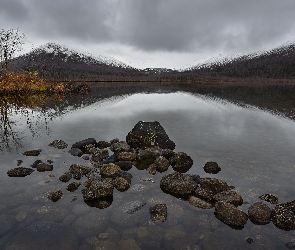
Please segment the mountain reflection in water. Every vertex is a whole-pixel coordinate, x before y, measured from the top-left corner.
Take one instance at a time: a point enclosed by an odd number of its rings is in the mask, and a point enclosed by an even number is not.
[[[65,185],[57,179],[74,163],[87,165],[91,162],[68,154],[68,149],[60,150],[47,146],[53,139],[63,140],[70,145],[83,139],[92,137],[99,141],[109,141],[115,138],[125,140],[128,133],[138,121],[159,121],[168,135],[176,143],[176,152],[186,152],[193,160],[193,167],[187,172],[190,174],[223,179],[229,184],[235,186],[235,190],[242,195],[244,202],[241,209],[246,212],[250,204],[260,201],[258,197],[266,193],[272,193],[279,197],[279,203],[294,200],[293,174],[295,167],[295,138],[289,135],[295,134],[294,121],[254,108],[245,108],[223,100],[185,92],[155,93],[150,92],[111,97],[94,96],[63,101],[34,107],[28,105],[18,106],[5,101],[1,108],[1,168],[3,172],[0,177],[3,188],[0,192],[0,203],[1,215],[10,226],[0,232],[4,239],[0,244],[12,246],[12,242],[19,242],[23,240],[21,232],[29,225],[40,223],[54,223],[62,225],[72,232],[79,241],[79,246],[95,247],[100,245],[115,246],[122,246],[123,242],[134,242],[143,249],[153,248],[168,249],[187,247],[197,247],[201,249],[248,249],[251,245],[252,249],[270,249],[283,248],[285,243],[294,239],[293,231],[278,230],[272,223],[264,226],[257,226],[248,221],[244,229],[237,232],[214,218],[213,212],[195,208],[183,201],[162,192],[159,187],[160,178],[173,170],[151,176],[147,171],[132,167],[129,171],[133,176],[131,188],[124,192],[114,192],[114,196],[105,200],[85,204],[81,192],[82,187],[73,193],[66,191]],[[24,178],[9,178],[5,173],[19,160],[23,160],[22,166],[28,166],[38,159],[54,161],[52,174],[35,172]],[[167,204],[168,214],[166,222],[149,224],[149,208],[159,203]],[[210,161],[217,162],[222,170],[216,175],[208,174],[203,171],[204,164]],[[42,148],[40,156],[31,158],[21,155],[14,150],[22,146],[23,151]],[[62,189],[64,194],[61,200],[53,203],[47,199],[48,193]],[[122,214],[127,204],[143,204],[147,204],[133,214]],[[255,240],[250,244],[245,240],[250,237]],[[18,225],[14,224],[17,217]]]

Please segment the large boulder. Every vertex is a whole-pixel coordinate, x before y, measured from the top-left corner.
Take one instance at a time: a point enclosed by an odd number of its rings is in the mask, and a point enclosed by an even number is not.
[[[197,186],[196,182],[188,175],[181,173],[177,172],[173,172],[173,173],[163,176],[160,182],[160,186],[163,191],[177,197],[187,197],[192,194],[193,194]]]
[[[295,229],[295,200],[288,202],[277,205],[275,207],[272,211],[271,219],[274,225],[279,228],[287,231]]]
[[[179,152],[177,153],[169,159],[170,162],[172,166],[174,171],[177,171],[182,173],[186,172],[192,167],[193,163],[193,161],[190,156],[183,152]]]
[[[139,121],[134,127],[128,134],[126,137],[126,140],[129,145],[134,148],[142,148],[149,147],[158,146],[162,148],[175,150],[175,143],[171,140],[169,138],[164,129],[160,124],[160,123],[156,121],[154,122],[149,122]]]
[[[269,223],[271,219],[271,210],[267,205],[262,203],[263,202],[257,202],[253,204],[248,208],[248,216],[252,223],[259,225],[264,225]]]
[[[237,228],[243,228],[245,224],[246,224],[248,219],[248,215],[244,212],[233,205],[225,202],[224,201],[220,201],[215,204],[215,216],[224,223],[232,227]]]

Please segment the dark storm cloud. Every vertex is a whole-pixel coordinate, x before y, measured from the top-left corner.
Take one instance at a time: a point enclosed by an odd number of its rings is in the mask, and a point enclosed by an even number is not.
[[[121,15],[121,37],[123,41],[147,50],[188,50],[196,48],[226,47],[230,49],[234,48],[239,49],[243,47],[259,47],[263,42],[267,42],[278,39],[294,29],[295,19],[295,2],[292,0],[281,1],[271,0],[249,0],[245,1],[229,0],[220,0],[216,1],[208,0],[187,0],[183,1],[173,0],[155,0],[143,1],[133,0],[122,3],[124,10],[130,15]]]
[[[29,18],[27,9],[23,2],[18,0],[0,0],[0,18],[1,22],[0,24],[0,28],[3,28],[3,22],[5,25],[5,20],[12,21],[12,24],[14,20],[17,24],[17,21],[22,21]],[[8,28],[12,28],[14,27],[10,27]]]
[[[124,44],[143,51],[158,51],[179,52],[221,50],[225,51],[256,50],[266,44],[272,44],[294,36],[295,28],[295,0],[249,0],[245,1],[233,0],[122,0],[50,0],[0,0],[0,20],[6,27],[11,23],[18,23],[22,31],[48,41],[52,38],[65,39],[70,39],[75,43],[83,43],[96,44],[112,42]]]

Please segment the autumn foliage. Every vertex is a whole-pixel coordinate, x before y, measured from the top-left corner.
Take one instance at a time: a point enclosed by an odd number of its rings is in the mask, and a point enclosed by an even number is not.
[[[49,92],[62,93],[65,91],[65,87],[63,83],[50,84],[44,79],[39,77],[38,72],[22,72],[18,73],[10,72],[3,72],[0,78],[0,93],[4,94],[23,93],[21,94],[34,93]]]

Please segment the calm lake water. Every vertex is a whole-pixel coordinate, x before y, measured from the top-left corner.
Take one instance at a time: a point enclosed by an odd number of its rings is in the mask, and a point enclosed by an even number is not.
[[[224,224],[214,216],[214,208],[206,210],[195,208],[186,201],[180,200],[161,191],[159,184],[162,176],[172,172],[171,165],[167,172],[151,175],[145,170],[139,170],[134,167],[128,171],[133,175],[131,188],[125,192],[114,191],[113,201],[109,207],[102,209],[88,206],[84,201],[81,192],[82,186],[76,191],[72,193],[66,190],[67,183],[62,183],[57,179],[74,163],[91,166],[91,161],[70,155],[68,151],[73,143],[91,137],[98,141],[102,140],[109,141],[115,138],[125,141],[127,134],[138,121],[159,121],[170,138],[176,145],[175,152],[185,152],[192,157],[194,164],[188,173],[208,177],[219,178],[234,186],[236,191],[242,195],[245,203],[239,208],[247,213],[249,205],[259,201],[259,196],[266,193],[276,194],[280,203],[294,200],[295,144],[295,126],[294,121],[251,107],[242,107],[223,100],[185,92],[159,93],[137,93],[106,98],[92,97],[90,102],[81,100],[65,102],[61,105],[53,105],[44,109],[15,109],[10,105],[6,117],[2,111],[0,165],[0,249],[7,249],[45,249],[236,249],[286,249],[285,243],[295,239],[294,231],[283,231],[270,224],[261,226],[253,225],[249,219],[243,230],[235,230]],[[52,160],[54,169],[50,172],[34,172],[29,176],[16,178],[8,177],[7,170],[17,167],[17,160],[23,160],[22,167],[29,167],[37,159],[44,161]],[[166,222],[150,222],[149,208],[159,203],[165,203],[169,211]],[[215,175],[205,174],[203,167],[207,161],[216,161],[223,170]],[[47,146],[55,139],[62,139],[70,145],[67,149],[58,149]],[[47,197],[49,193],[61,189],[64,197],[57,202],[50,201]],[[32,157],[22,155],[23,151],[42,148],[41,155]],[[141,209],[132,214],[124,212],[126,207],[146,203]],[[245,240],[250,237],[255,241],[250,244]]]

